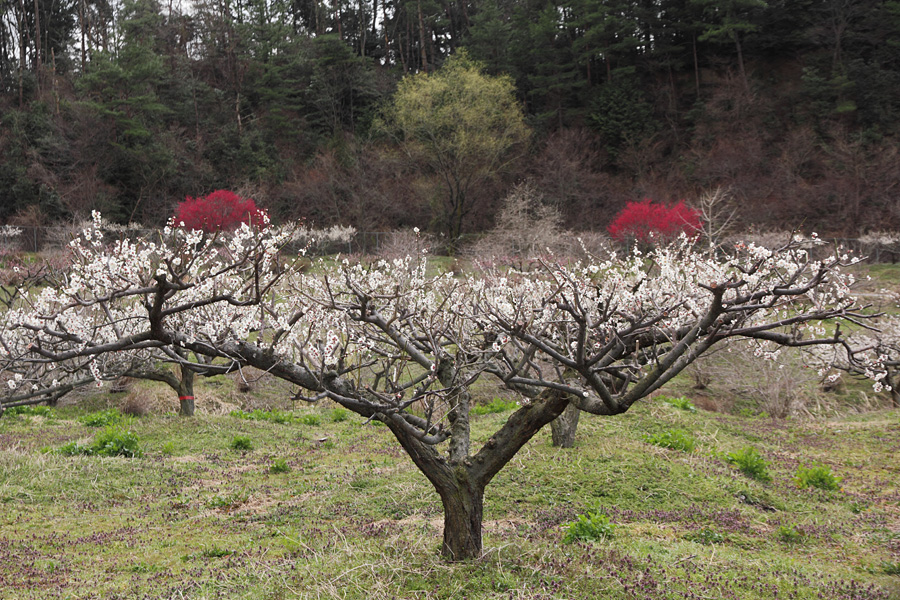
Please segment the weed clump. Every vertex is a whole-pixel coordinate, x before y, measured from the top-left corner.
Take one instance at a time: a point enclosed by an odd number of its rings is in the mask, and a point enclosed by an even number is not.
[[[612,537],[614,533],[615,525],[610,520],[609,516],[600,512],[590,512],[576,516],[577,520],[570,523],[566,526],[566,533],[563,540],[566,543],[572,543],[576,541],[600,541]]]
[[[320,425],[321,421],[320,417],[315,414],[303,414],[296,418],[297,422],[304,425],[316,426]]]
[[[91,455],[112,457],[121,456],[131,458],[138,457],[142,455],[139,445],[139,437],[133,432],[114,425],[110,425],[96,436],[93,442],[87,445],[81,445],[74,441],[64,445],[57,449],[57,453],[68,456],[82,455],[93,456]]]
[[[247,502],[249,495],[245,490],[239,490],[226,495],[215,495],[205,504],[208,508],[228,510],[231,510]]]
[[[662,402],[680,410],[691,412],[696,412],[696,408],[688,398],[683,397],[673,398],[674,397],[661,396],[660,399]]]
[[[684,537],[688,540],[705,545],[722,544],[726,538],[720,533],[707,527]]]
[[[26,416],[40,416],[46,418],[54,418],[54,411],[49,406],[27,405],[25,406],[19,406],[6,409],[1,413],[13,416],[21,415]]]
[[[249,412],[241,410],[231,411],[229,416],[246,420],[266,421],[281,424],[289,424],[294,420],[294,416],[291,412],[283,411],[277,409],[267,410],[256,409]]]
[[[117,409],[106,409],[79,417],[78,421],[84,425],[90,427],[106,427],[117,424],[123,420],[123,415]]]
[[[692,452],[695,447],[695,439],[689,434],[681,430],[668,430],[657,434],[644,436],[644,441],[648,443],[662,447],[685,452]]]
[[[472,407],[471,412],[476,415],[482,415],[506,412],[518,408],[518,403],[514,401],[505,401],[499,398],[494,398],[492,401],[486,404],[476,405]]]
[[[342,407],[335,407],[331,412],[330,417],[332,422],[337,423],[346,421],[349,415],[349,411]]]
[[[753,447],[746,447],[740,450],[726,454],[725,459],[728,462],[737,466],[740,471],[750,478],[755,479],[761,482],[770,482],[772,479],[767,470],[768,462],[762,457],[757,449]]]
[[[268,470],[271,473],[276,474],[289,472],[291,469],[287,462],[285,458],[276,458],[269,467]]]
[[[814,487],[826,491],[836,491],[840,489],[840,484],[841,478],[835,476],[827,466],[814,466],[812,467],[800,467],[796,473],[795,480],[800,488]]]
[[[777,535],[780,541],[784,543],[791,544],[802,542],[805,536],[804,532],[795,525],[783,525],[777,528]]]
[[[244,452],[253,450],[253,445],[251,439],[247,436],[238,435],[233,438],[230,444],[230,448],[239,451]]]

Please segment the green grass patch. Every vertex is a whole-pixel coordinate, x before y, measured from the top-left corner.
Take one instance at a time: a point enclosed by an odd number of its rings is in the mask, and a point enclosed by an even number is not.
[[[769,462],[765,460],[756,448],[748,446],[739,450],[726,454],[725,459],[730,463],[736,466],[744,475],[761,482],[770,482],[772,479],[768,471]]]
[[[498,398],[494,398],[489,403],[483,404],[476,404],[471,409],[471,413],[478,415],[483,415],[501,413],[517,409],[520,405],[514,401],[508,401]]]
[[[238,435],[233,437],[229,445],[231,449],[243,452],[247,452],[253,450],[254,446],[250,437],[242,435]]]
[[[8,408],[3,411],[3,415],[14,416],[37,416],[45,418],[55,418],[55,412],[51,407],[39,405],[27,405]]]
[[[665,448],[687,452],[691,452],[695,449],[696,440],[688,433],[682,430],[673,429],[656,434],[649,434],[644,436],[644,442]]]
[[[795,481],[800,488],[805,488],[812,487],[827,491],[838,491],[840,487],[841,478],[835,476],[827,466],[816,465],[811,467],[799,467],[795,476]]]
[[[319,415],[310,413],[307,413],[296,416],[296,421],[301,424],[311,426],[317,426],[321,425],[322,421],[321,417]]]
[[[483,559],[451,564],[440,558],[443,516],[438,495],[385,427],[362,426],[358,419],[334,420],[330,409],[294,411],[321,417],[313,435],[304,425],[200,413],[191,419],[151,414],[129,423],[145,456],[135,461],[39,452],[72,441],[89,447],[105,429],[88,430],[76,419],[84,412],[61,406],[52,422],[0,419],[0,528],[5,560],[0,563],[0,585],[5,600],[34,600],[51,597],[96,598],[345,598],[353,600],[484,598],[662,600],[696,597],[768,600],[776,596],[801,600],[837,599],[884,600],[900,596],[894,528],[898,473],[893,456],[900,443],[900,412],[881,412],[829,420],[772,421],[704,411],[688,413],[647,402],[618,417],[581,416],[578,453],[551,447],[549,430],[539,432],[495,477],[485,494]],[[744,477],[717,452],[666,452],[647,445],[641,436],[678,427],[688,429],[700,449],[754,448],[765,460],[771,483]],[[828,465],[843,476],[844,494],[800,492],[793,480],[799,465]],[[479,449],[508,418],[508,411],[473,418],[472,448]],[[230,443],[237,435],[251,440],[253,452],[231,450]]]
[[[615,526],[610,520],[609,516],[600,512],[589,512],[585,514],[578,515],[576,520],[570,523],[566,527],[566,531],[563,541],[566,543],[572,543],[576,541],[599,541],[613,537]]]
[[[675,397],[661,396],[657,399],[665,404],[666,404],[675,408],[689,412],[696,412],[696,408],[688,398],[684,397]]]
[[[290,412],[276,409],[264,410],[260,409],[256,409],[250,412],[241,410],[232,411],[228,414],[233,417],[246,420],[265,421],[281,424],[288,424],[294,421],[294,414]]]
[[[330,418],[333,423],[340,423],[346,421],[350,415],[350,411],[342,407],[336,407],[331,410],[330,414]]]
[[[127,418],[118,409],[106,409],[84,415],[78,418],[79,422],[88,427],[105,427],[118,424]]]
[[[291,468],[285,458],[278,458],[273,461],[268,468],[268,472],[276,474],[285,473],[289,472]]]
[[[114,425],[110,425],[94,437],[93,441],[87,444],[81,444],[77,442],[70,442],[58,448],[57,453],[66,456],[73,456],[78,455],[115,457],[119,456],[131,458],[142,456],[138,437],[133,431]]]

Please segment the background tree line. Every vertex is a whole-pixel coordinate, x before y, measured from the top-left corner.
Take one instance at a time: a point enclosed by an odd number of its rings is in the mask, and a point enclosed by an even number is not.
[[[900,120],[900,2],[883,0],[301,0],[0,0],[0,221],[29,225],[82,216],[96,208],[116,220],[160,224],[184,197],[227,187],[254,198],[278,218],[306,217],[324,226],[338,221],[366,230],[427,224],[456,233],[490,227],[498,202],[516,182],[526,179],[575,226],[603,227],[628,200],[689,198],[718,185],[731,188],[745,225],[805,224],[824,232],[854,235],[874,227],[900,226],[898,131]],[[410,155],[382,124],[382,116],[404,74],[439,72],[449,57],[463,47],[490,75],[508,74],[532,134],[466,191],[467,211],[458,226],[446,228],[440,170]]]

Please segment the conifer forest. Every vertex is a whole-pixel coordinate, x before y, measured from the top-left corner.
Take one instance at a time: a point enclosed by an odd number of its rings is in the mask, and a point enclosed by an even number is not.
[[[342,223],[366,232],[418,226],[456,235],[490,229],[503,196],[523,180],[560,211],[568,228],[603,230],[628,200],[688,201],[713,188],[730,190],[745,228],[806,227],[837,236],[854,237],[871,230],[900,226],[898,135],[900,108],[900,1],[879,0],[1,0],[0,5],[0,222],[35,227],[86,218],[94,208],[113,221],[159,227],[185,198],[227,188],[253,198],[277,220],[302,218],[321,227]],[[453,173],[408,141],[417,135],[401,117],[400,94],[407,93],[407,111],[414,110],[416,97],[487,84],[499,86],[484,106],[464,103],[457,110],[522,113],[490,159],[462,151]],[[435,90],[402,84],[439,76],[453,58],[480,79]],[[430,112],[431,134],[449,139],[445,129],[469,117],[453,112],[443,124]]]

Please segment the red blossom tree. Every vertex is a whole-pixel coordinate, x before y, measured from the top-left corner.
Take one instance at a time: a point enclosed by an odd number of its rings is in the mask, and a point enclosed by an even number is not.
[[[208,233],[233,230],[243,223],[263,226],[269,221],[265,211],[258,208],[253,199],[243,198],[233,192],[226,190],[217,190],[205,196],[196,198],[188,196],[185,201],[179,204],[175,217],[175,223],[188,229],[201,230]]]
[[[671,206],[655,203],[648,198],[640,202],[629,202],[607,229],[611,237],[617,241],[635,240],[640,243],[668,243],[684,233],[690,237],[698,236],[701,230],[702,222],[699,212],[680,201]]]

